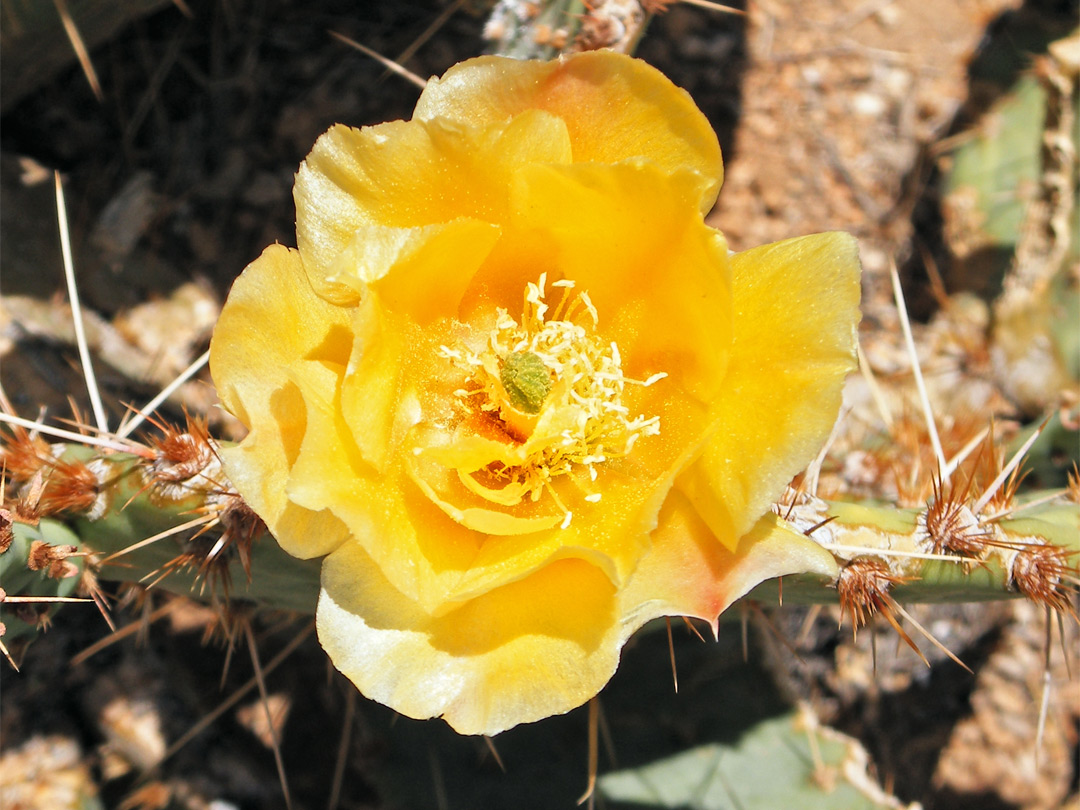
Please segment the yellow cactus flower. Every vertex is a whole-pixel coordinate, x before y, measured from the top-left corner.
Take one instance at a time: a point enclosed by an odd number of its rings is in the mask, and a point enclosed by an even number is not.
[[[210,362],[222,401],[251,431],[243,442],[223,453],[227,473],[285,550],[302,559],[325,555],[317,617],[319,639],[335,664],[366,695],[414,718],[442,717],[460,733],[490,734],[580,706],[611,679],[625,640],[651,618],[681,614],[715,624],[721,611],[760,581],[786,573],[834,571],[832,557],[772,517],[768,505],[819,450],[838,413],[842,380],[853,365],[859,271],[855,243],[846,234],[819,234],[730,255],[722,234],[703,223],[720,187],[722,164],[716,135],[688,96],[646,63],[611,52],[590,52],[542,64],[487,56],[462,63],[427,85],[410,120],[357,129],[336,125],[321,137],[296,176],[297,250],[273,245],[245,270],[232,289],[213,339]]]

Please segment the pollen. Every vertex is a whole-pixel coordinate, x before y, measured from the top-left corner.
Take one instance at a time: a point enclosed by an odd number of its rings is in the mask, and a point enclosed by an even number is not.
[[[550,486],[554,478],[567,475],[583,483],[597,480],[597,466],[629,455],[640,438],[660,434],[660,417],[633,414],[624,400],[628,386],[650,386],[667,376],[661,371],[642,381],[625,377],[617,343],[604,340],[597,332],[600,316],[586,291],[577,291],[572,280],[559,280],[550,285],[560,299],[552,308],[547,299],[546,276],[542,274],[537,282],[526,284],[521,317],[517,320],[502,308],[497,310],[494,327],[470,348],[442,348],[441,355],[466,374],[466,383],[455,392],[460,410],[466,415],[496,420],[504,432],[526,450],[522,464],[483,470],[484,486],[469,488],[476,492],[495,492],[487,486],[495,484],[502,503],[511,492],[515,503],[527,499],[537,501],[546,490],[565,513],[568,526],[570,513]],[[588,503],[599,502],[599,493],[585,496]]]

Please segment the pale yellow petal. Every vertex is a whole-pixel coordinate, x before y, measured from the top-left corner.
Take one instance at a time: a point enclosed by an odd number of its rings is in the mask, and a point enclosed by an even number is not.
[[[619,594],[619,608],[624,640],[645,622],[663,616],[684,616],[702,619],[715,627],[719,614],[762,581],[780,576],[810,573],[833,579],[838,571],[834,557],[819,545],[801,534],[788,528],[771,513],[760,519],[740,541],[736,552],[721,543],[697,514],[689,500],[678,491],[672,491],[661,513],[659,526],[653,534],[651,547],[628,585]]]
[[[585,562],[574,560],[557,561],[532,575],[466,603],[439,618],[430,617],[390,585],[368,555],[355,544],[347,544],[325,560],[317,621],[320,642],[335,664],[366,695],[412,718],[442,717],[460,733],[493,735],[513,726],[572,710],[596,694],[614,673],[618,658],[614,589],[605,575]]]
[[[238,277],[219,319],[211,345],[210,367],[223,405],[249,427],[250,433],[240,445],[222,452],[229,479],[289,552],[302,558],[325,554],[344,540],[348,532],[331,514],[312,512],[288,501],[284,488],[307,429],[308,415],[299,387],[325,383],[327,366],[346,362],[351,344],[347,313],[322,301],[310,288],[298,253],[276,245],[270,247]]]

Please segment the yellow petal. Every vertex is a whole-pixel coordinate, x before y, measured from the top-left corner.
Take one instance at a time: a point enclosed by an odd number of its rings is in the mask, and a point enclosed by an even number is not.
[[[306,558],[326,554],[345,539],[348,530],[329,513],[315,513],[288,501],[284,489],[307,429],[308,414],[298,383],[315,386],[330,365],[345,363],[351,344],[347,313],[326,303],[312,292],[297,252],[275,244],[268,249],[237,278],[218,322],[211,345],[210,365],[222,403],[251,429],[248,436],[239,446],[223,451],[224,466],[231,481],[289,553]]]
[[[723,392],[712,415],[717,427],[700,460],[682,477],[679,486],[687,493],[715,534],[732,548],[794,476],[814,458],[830,433],[839,409],[844,378],[855,366],[856,329],[859,318],[860,270],[856,241],[846,233],[825,233],[798,238],[745,251],[732,257],[735,337]]]
[[[684,616],[698,618],[710,623],[715,631],[718,616],[731,604],[764,580],[791,574],[812,573],[833,579],[837,571],[836,559],[819,545],[785,526],[771,513],[760,519],[740,541],[736,551],[730,550],[716,538],[685,496],[673,490],[661,513],[660,524],[652,536],[652,546],[628,585],[619,595],[620,615],[624,640],[647,621],[663,616]]]
[[[443,497],[441,492],[423,476],[417,464],[410,464],[410,477],[426,496],[450,518],[468,529],[487,535],[523,535],[554,528],[562,522],[563,516],[553,509],[546,515],[526,515],[522,509],[505,511],[490,508],[489,499],[482,500],[483,506],[460,506]]]
[[[450,519],[485,534],[476,554],[446,597],[459,599],[481,593],[529,573],[555,559],[574,557],[584,559],[605,571],[616,585],[622,585],[633,573],[657,523],[657,515],[677,474],[698,454],[706,436],[705,407],[675,390],[655,394],[647,412],[660,418],[661,435],[641,437],[628,457],[613,457],[595,467],[596,479],[591,482],[586,474],[553,479],[536,502],[528,498],[512,507],[501,508],[462,483],[458,471],[475,471],[502,457],[513,463],[512,452],[521,446],[474,436],[440,446],[437,428],[415,431],[417,452],[408,453],[411,477],[421,489]],[[635,390],[639,394],[664,387],[664,380],[649,388]],[[402,548],[407,542],[395,536],[390,547]],[[633,412],[638,412],[637,399],[631,398]]]
[[[472,285],[477,297],[466,294],[461,307],[468,318],[472,307],[495,304],[513,310],[520,307],[521,289],[545,270],[549,284],[565,277],[590,296],[599,314],[598,332],[617,343],[626,375],[643,381],[656,372],[668,373],[663,396],[669,396],[673,385],[708,403],[721,387],[731,339],[730,273],[726,242],[719,232],[705,226],[693,203],[693,176],[686,172],[670,175],[645,162],[614,165],[531,166],[522,168],[514,182],[512,222]]]
[[[456,586],[475,557],[483,537],[451,520],[407,479],[400,454],[392,456],[392,463],[380,470],[370,466],[362,456],[340,408],[335,391],[323,397],[316,389],[307,389],[304,400],[311,415],[305,436],[285,489],[290,501],[312,511],[329,511],[348,527],[351,537],[348,545],[367,549],[392,585],[428,613],[436,613],[453,594]]]
[[[429,81],[417,104],[413,119],[467,122],[502,122],[526,109],[542,109],[567,122],[575,163],[611,163],[643,157],[667,172],[691,170],[697,173],[695,203],[704,214],[711,208],[722,181],[722,163],[719,145],[713,129],[687,93],[645,62],[609,51],[594,51],[564,57],[552,62],[524,61],[490,55],[468,60],[450,69],[443,77]]]
[[[377,295],[368,295],[353,311],[352,326],[354,339],[347,372],[340,381],[340,398],[330,408],[340,408],[341,432],[348,435],[340,440],[342,444],[352,440],[364,461],[378,472],[386,469],[393,444],[395,423],[406,416],[401,387],[403,345],[407,337],[397,328],[403,319],[393,319],[383,308]],[[337,415],[332,409],[326,418],[333,418]]]
[[[512,120],[502,120],[483,126],[437,121],[391,122],[358,130],[338,124],[321,136],[298,171],[294,191],[297,213],[297,243],[309,273],[317,280],[342,271],[333,265],[339,254],[353,243],[359,227],[377,225],[393,228],[415,228],[469,218],[497,224],[505,218],[509,177],[516,167],[533,162],[556,163],[570,161],[570,147],[565,125],[552,115],[530,110]]]
[[[614,589],[606,576],[582,560],[557,561],[530,576],[477,598],[438,618],[430,617],[388,583],[377,565],[355,544],[346,544],[326,559],[322,571],[322,588],[317,615],[318,638],[334,663],[365,695],[411,717],[420,719],[441,716],[460,733],[492,735],[518,724],[569,711],[595,695],[613,674],[618,658]]]
[[[499,236],[499,227],[479,220],[461,218],[444,223],[412,228],[396,228],[379,225],[363,225],[357,228],[350,243],[341,251],[322,276],[321,269],[314,269],[311,280],[317,291],[331,302],[344,305],[355,304],[367,288],[375,290],[389,309],[408,315],[423,326],[440,316],[454,315],[463,292]],[[453,257],[453,272],[448,272],[447,257]]]

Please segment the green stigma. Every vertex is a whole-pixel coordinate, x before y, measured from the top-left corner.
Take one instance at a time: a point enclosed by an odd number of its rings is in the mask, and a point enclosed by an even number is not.
[[[538,414],[552,387],[551,375],[539,356],[530,352],[516,352],[507,356],[502,365],[500,373],[500,382],[511,405],[519,411],[529,414]]]

